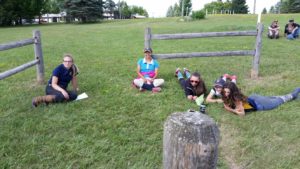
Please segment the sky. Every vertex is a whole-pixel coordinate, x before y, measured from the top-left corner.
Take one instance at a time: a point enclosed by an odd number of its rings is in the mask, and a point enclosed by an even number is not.
[[[149,17],[165,17],[168,9],[171,5],[173,5],[177,2],[178,4],[179,0],[124,0],[122,1],[126,1],[129,6],[133,5],[140,6],[147,10]],[[280,0],[256,0],[256,14],[260,12],[261,12],[265,6],[268,11],[272,5],[273,6]],[[203,8],[205,3],[206,4],[217,0],[192,0],[192,10],[199,10]],[[249,8],[249,13],[253,13],[254,0],[246,0],[246,2]],[[116,3],[120,0],[114,0]]]

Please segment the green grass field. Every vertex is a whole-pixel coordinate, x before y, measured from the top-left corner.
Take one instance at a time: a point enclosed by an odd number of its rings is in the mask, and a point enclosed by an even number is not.
[[[31,108],[31,99],[35,96],[44,95],[45,85],[36,85],[36,69],[32,68],[0,81],[0,168],[76,168],[129,169],[162,168],[162,141],[164,120],[173,112],[183,112],[190,108],[197,109],[195,104],[187,101],[174,75],[175,67],[187,67],[194,71],[199,71],[210,89],[215,79],[224,73],[234,74],[238,75],[238,85],[246,95],[257,93],[264,95],[278,95],[285,94],[300,86],[299,69],[300,57],[299,40],[289,41],[282,37],[278,40],[269,40],[266,36],[267,27],[273,19],[279,19],[282,36],[284,25],[291,17],[299,23],[300,14],[294,15],[262,15],[262,21],[265,25],[259,79],[251,80],[249,76],[253,57],[223,57],[160,60],[160,75],[166,82],[161,93],[155,94],[148,92],[140,93],[129,85],[135,76],[137,58],[143,57],[144,31],[145,27],[151,27],[153,33],[180,33],[222,31],[251,30],[256,29],[256,15],[210,16],[204,20],[191,22],[180,22],[178,18],[134,20],[106,21],[99,24],[60,24],[6,28],[0,28],[0,44],[32,37],[32,30],[37,29],[41,31],[45,66],[45,75],[48,80],[54,67],[61,63],[63,53],[72,53],[81,72],[78,78],[81,91],[88,94],[90,98],[80,101],[63,104],[56,104]],[[207,112],[217,123],[221,132],[221,138],[218,165],[219,169],[236,168],[267,169],[298,168],[300,164],[300,101],[298,100],[283,105],[272,111],[252,113],[242,118],[227,112],[219,105],[215,104],[207,106]],[[166,41],[153,41],[152,46],[155,53],[196,52],[253,49],[255,45],[255,37],[228,37],[224,38],[214,38]],[[0,52],[0,73],[34,59],[33,45],[20,48]]]

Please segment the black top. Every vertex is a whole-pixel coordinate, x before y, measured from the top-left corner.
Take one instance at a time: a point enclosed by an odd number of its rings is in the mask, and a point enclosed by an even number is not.
[[[288,31],[288,24],[285,25],[285,29],[284,33],[286,34],[290,34],[292,33]],[[291,24],[294,26],[292,27],[298,27],[298,29],[300,25],[296,23]]]

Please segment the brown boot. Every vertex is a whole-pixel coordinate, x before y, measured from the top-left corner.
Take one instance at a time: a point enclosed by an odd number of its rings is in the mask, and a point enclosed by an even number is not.
[[[54,102],[55,96],[56,95],[47,95],[45,96],[40,96],[33,98],[32,102],[32,106],[35,107],[37,107],[39,104],[44,103],[48,104]]]

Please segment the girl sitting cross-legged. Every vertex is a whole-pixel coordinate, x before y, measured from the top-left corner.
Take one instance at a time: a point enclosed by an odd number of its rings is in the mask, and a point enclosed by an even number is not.
[[[133,81],[133,85],[139,89],[141,91],[148,90],[154,92],[160,92],[161,90],[160,85],[161,87],[164,83],[164,79],[157,79],[158,73],[159,65],[158,61],[152,58],[152,49],[150,48],[145,48],[144,51],[144,58],[139,59],[137,63],[137,73],[138,77]]]

